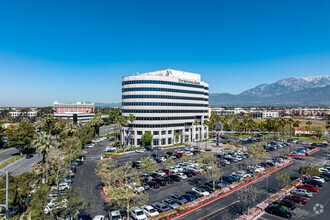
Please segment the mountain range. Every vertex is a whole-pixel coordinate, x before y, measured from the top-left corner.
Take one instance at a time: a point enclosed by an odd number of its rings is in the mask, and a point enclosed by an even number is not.
[[[216,93],[210,94],[210,98],[209,102],[212,107],[221,106],[225,106],[229,107],[234,106],[302,106],[330,106],[330,75],[326,75],[324,76],[296,77],[283,79],[271,84],[262,84],[254,88],[245,91],[237,95],[226,93]]]

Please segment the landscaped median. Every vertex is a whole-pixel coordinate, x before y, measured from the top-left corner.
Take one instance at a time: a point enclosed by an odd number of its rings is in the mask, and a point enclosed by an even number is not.
[[[0,169],[1,169],[14,162],[26,156],[27,155],[17,155],[13,156],[9,158],[1,163],[0,164]]]
[[[192,211],[202,207],[231,193],[239,189],[256,181],[261,178],[287,166],[293,163],[291,158],[286,160],[281,164],[279,164],[266,170],[262,173],[258,173],[256,174],[252,177],[247,178],[239,182],[237,182],[226,187],[220,190],[218,190],[209,195],[201,197],[201,198],[195,200],[195,201],[187,203],[178,207],[178,208],[165,212],[162,213],[156,216],[151,217],[150,219],[155,220],[175,219],[186,214],[187,214]]]
[[[102,155],[101,160],[105,160],[110,159],[113,157],[121,157],[124,155],[119,153],[113,152],[104,152],[103,157]]]
[[[250,211],[248,215],[247,214],[243,215],[238,218],[240,220],[251,220],[255,218],[263,212],[267,206],[278,200],[282,199],[284,197],[288,194],[299,185],[302,184],[303,179],[309,175],[302,175],[301,177],[295,180],[280,191],[271,196],[267,199],[261,203],[257,205],[252,209]]]

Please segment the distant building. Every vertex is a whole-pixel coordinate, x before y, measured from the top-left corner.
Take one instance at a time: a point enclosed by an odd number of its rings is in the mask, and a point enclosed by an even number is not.
[[[59,103],[58,101],[54,101],[53,107],[55,111],[55,113],[65,113],[69,112],[82,113],[90,113],[94,112],[94,103],[88,104],[84,103],[86,102],[67,103]]]
[[[54,118],[58,118],[67,119],[74,121],[76,123],[82,123],[89,120],[95,116],[95,114],[94,113],[90,113],[72,112],[68,112],[64,113],[54,113]]]
[[[17,110],[9,112],[9,115],[13,118],[15,118],[21,115],[24,116],[32,117],[36,117],[38,112],[37,110],[33,109],[31,111],[22,113],[20,110]]]
[[[279,116],[279,115],[278,111],[263,111],[262,114],[262,118],[278,118]]]

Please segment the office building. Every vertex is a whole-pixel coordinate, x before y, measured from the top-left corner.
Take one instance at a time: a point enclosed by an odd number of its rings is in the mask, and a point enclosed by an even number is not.
[[[59,103],[58,101],[54,101],[53,106],[55,113],[65,113],[69,112],[82,113],[90,113],[94,112],[94,103],[92,103],[88,104],[84,102],[68,103]]]
[[[123,128],[121,140],[124,144],[139,145],[143,145],[141,137],[145,132],[150,131],[153,136],[153,140],[152,145],[162,145],[160,146],[172,145],[176,143],[184,143],[207,139],[208,127],[203,125],[204,120],[208,120],[209,89],[209,85],[201,80],[200,74],[192,73],[169,69],[164,70],[128,76],[122,78],[122,114],[126,117],[132,114],[136,117],[135,121],[127,127]],[[197,126],[196,120],[199,124]]]

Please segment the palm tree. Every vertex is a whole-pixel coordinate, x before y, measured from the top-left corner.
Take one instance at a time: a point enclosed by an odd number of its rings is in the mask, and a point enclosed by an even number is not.
[[[129,114],[129,117],[128,115],[127,119],[130,123],[129,124],[131,128],[132,129],[133,129],[133,125],[132,127],[134,120],[135,122],[136,118],[133,114]],[[131,130],[128,135],[128,137],[131,137]],[[128,145],[130,144],[129,142]],[[133,150],[133,145],[132,148]]]
[[[68,123],[67,123],[64,128],[63,131],[64,132],[69,136],[71,137],[76,131],[77,129],[77,125],[76,125],[72,122]]]
[[[47,182],[48,164],[48,155],[51,149],[53,149],[55,146],[55,142],[53,137],[43,132],[39,133],[37,133],[32,143],[33,147],[34,145],[37,150],[41,150],[40,151],[43,156],[42,163],[44,164],[43,169],[43,181],[46,182]]]
[[[56,139],[58,139],[58,134],[62,131],[62,127],[60,123],[58,122],[57,121],[54,125],[53,129],[54,129],[56,135]]]
[[[236,118],[231,122],[232,126],[232,131],[236,132],[237,124],[238,126],[239,120]]]
[[[272,119],[268,118],[266,120],[267,126],[268,134],[270,134],[270,132],[272,125]]]
[[[125,126],[125,128],[128,124],[127,120],[124,116],[120,115],[116,117],[116,124],[117,122],[120,126],[120,129],[119,129],[122,134],[122,127]],[[120,147],[122,147],[122,142],[120,139]]]
[[[87,125],[94,128],[94,137],[96,137],[99,132],[99,128],[104,122],[102,118],[97,116],[98,117],[91,118],[87,123]]]
[[[54,120],[53,116],[51,114],[47,114],[44,119],[44,121],[48,128],[48,134],[51,135],[51,125],[53,124]]]
[[[291,140],[291,136],[292,130],[291,132],[292,126],[292,125],[294,122],[292,118],[289,118],[287,121],[287,122],[289,125],[290,138]]]
[[[284,128],[286,124],[286,120],[282,118],[281,117],[278,121],[278,124],[282,131],[282,135],[284,136]]]
[[[311,127],[312,123],[311,121],[307,121],[306,124],[306,126],[307,124],[309,128],[309,132],[311,130],[310,125]]]

